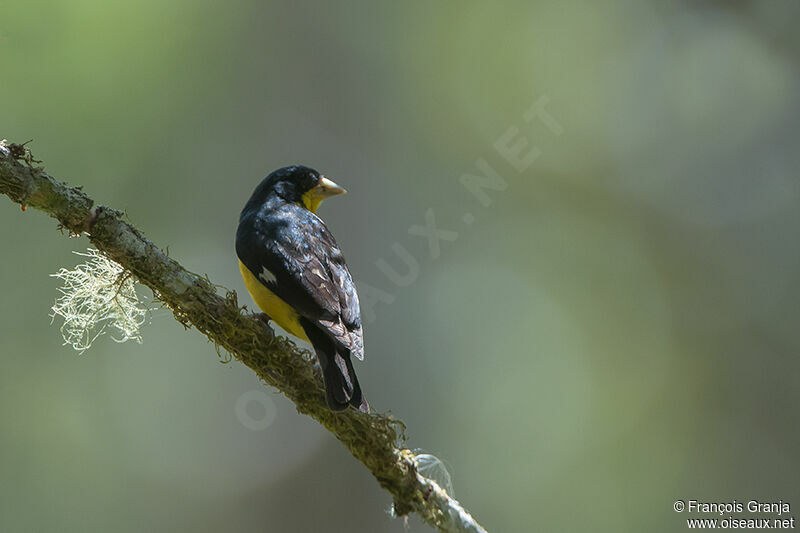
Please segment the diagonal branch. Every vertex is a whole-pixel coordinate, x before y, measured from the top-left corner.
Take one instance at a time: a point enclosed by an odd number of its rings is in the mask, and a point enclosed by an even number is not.
[[[326,404],[319,374],[311,363],[309,354],[299,349],[290,340],[272,335],[260,320],[242,313],[235,292],[229,291],[222,297],[212,282],[187,270],[150,241],[135,227],[124,221],[121,211],[98,205],[78,187],[70,187],[54,179],[40,168],[24,146],[1,141],[0,146],[0,192],[24,207],[29,206],[45,212],[57,220],[62,228],[76,235],[86,234],[93,245],[131,272],[173,311],[175,318],[186,327],[193,326],[252,370],[265,382],[280,391],[296,404],[297,410],[312,417],[333,433],[393,497],[395,512],[400,516],[416,512],[430,525],[444,532],[486,533],[462,506],[435,483],[419,474],[413,452],[397,445],[405,427],[400,421],[381,414],[367,415],[352,409],[339,413],[330,412]]]

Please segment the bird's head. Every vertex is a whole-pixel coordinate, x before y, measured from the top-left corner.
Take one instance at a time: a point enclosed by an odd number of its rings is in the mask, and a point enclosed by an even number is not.
[[[268,175],[257,188],[249,202],[261,205],[271,196],[277,196],[288,202],[296,203],[315,213],[321,202],[328,197],[346,193],[345,189],[341,187],[315,170],[301,165],[294,165],[281,168]]]

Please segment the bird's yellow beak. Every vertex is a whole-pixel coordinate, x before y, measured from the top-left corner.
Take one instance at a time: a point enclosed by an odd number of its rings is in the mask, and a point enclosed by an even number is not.
[[[331,180],[323,176],[322,176],[319,183],[313,190],[317,190],[318,195],[324,198],[341,194],[345,194],[347,191],[343,188]]]
[[[322,176],[318,184],[307,192],[302,197],[303,203],[307,209],[315,213],[321,202],[325,199],[329,197],[346,193],[346,190],[331,180],[323,176]]]

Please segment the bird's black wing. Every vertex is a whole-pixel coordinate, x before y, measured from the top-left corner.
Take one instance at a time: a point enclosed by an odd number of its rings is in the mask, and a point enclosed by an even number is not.
[[[355,286],[343,256],[333,236],[320,218],[300,206],[285,204],[278,209],[254,212],[248,215],[252,220],[242,220],[237,237],[237,254],[248,269],[277,296],[287,303],[301,315],[322,329],[338,344],[359,359],[363,359],[363,340],[359,304]]]

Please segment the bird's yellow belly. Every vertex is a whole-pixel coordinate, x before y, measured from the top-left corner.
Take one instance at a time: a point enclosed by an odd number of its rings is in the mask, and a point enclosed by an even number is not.
[[[302,327],[299,322],[299,316],[297,312],[260,282],[254,274],[239,260],[239,265],[242,276],[247,289],[258,307],[283,329],[289,333],[303,340],[309,341]]]

